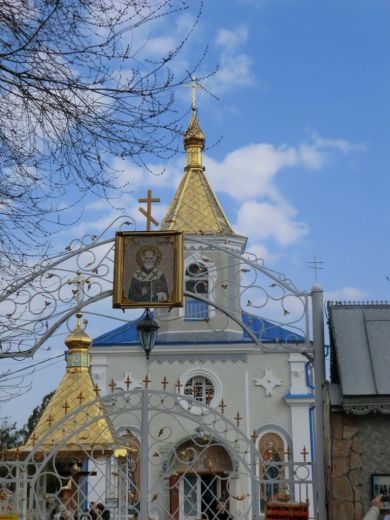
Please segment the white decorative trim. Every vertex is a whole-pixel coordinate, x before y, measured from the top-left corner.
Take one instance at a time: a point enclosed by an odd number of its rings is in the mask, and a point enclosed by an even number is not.
[[[266,393],[264,394],[267,396],[273,396],[272,392],[275,386],[282,386],[282,380],[277,378],[273,375],[272,370],[266,369],[265,370],[264,376],[260,379],[255,379],[254,381],[254,385],[256,386],[260,386],[264,388]]]

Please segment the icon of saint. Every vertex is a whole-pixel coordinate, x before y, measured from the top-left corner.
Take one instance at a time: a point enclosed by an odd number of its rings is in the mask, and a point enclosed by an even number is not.
[[[144,245],[139,248],[136,255],[136,260],[139,267],[133,274],[131,280],[128,295],[128,299],[135,302],[163,302],[168,301],[169,294],[166,279],[164,273],[158,267],[161,260],[161,253],[159,247],[152,245]]]

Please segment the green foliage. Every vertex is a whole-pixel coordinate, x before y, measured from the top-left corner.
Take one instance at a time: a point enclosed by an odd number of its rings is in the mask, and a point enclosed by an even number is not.
[[[13,448],[21,444],[23,440],[24,433],[24,429],[17,429],[16,423],[9,423],[6,419],[1,422],[0,427],[0,444],[1,450]]]
[[[52,391],[44,396],[40,405],[39,405],[34,408],[22,430],[24,436],[24,440],[28,440],[27,439],[33,431],[44,411],[55,391]]]

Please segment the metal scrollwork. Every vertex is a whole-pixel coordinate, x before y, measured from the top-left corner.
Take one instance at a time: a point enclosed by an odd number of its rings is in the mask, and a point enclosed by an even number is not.
[[[229,328],[229,323],[234,323],[243,330],[243,336],[263,349],[275,348],[275,344],[281,348],[297,348],[301,351],[312,351],[309,341],[308,294],[297,289],[291,280],[282,274],[265,267],[263,260],[248,252],[243,252],[225,237],[211,235],[196,237],[192,236],[186,239],[186,257],[190,258],[190,264],[185,267],[185,304],[184,313],[167,311],[157,313],[160,321],[178,320],[184,317],[203,321],[211,332],[219,333]],[[68,319],[78,310],[89,311],[95,303],[112,295],[112,289],[114,245],[113,230],[124,228],[135,229],[135,221],[129,217],[120,217],[114,221],[98,236],[89,234],[79,239],[72,240],[63,254],[44,259],[39,266],[35,266],[30,274],[12,282],[0,295],[0,309],[3,317],[0,324],[0,357],[29,358],[61,327],[66,327]]]

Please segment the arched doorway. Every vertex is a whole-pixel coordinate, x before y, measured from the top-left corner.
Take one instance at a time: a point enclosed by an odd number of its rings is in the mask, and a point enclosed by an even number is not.
[[[210,520],[217,517],[222,501],[226,502],[225,509],[229,511],[229,479],[233,470],[233,463],[227,449],[222,445],[206,435],[181,442],[171,455],[169,463],[172,474],[170,478],[170,511],[173,520],[196,520],[201,518]]]

